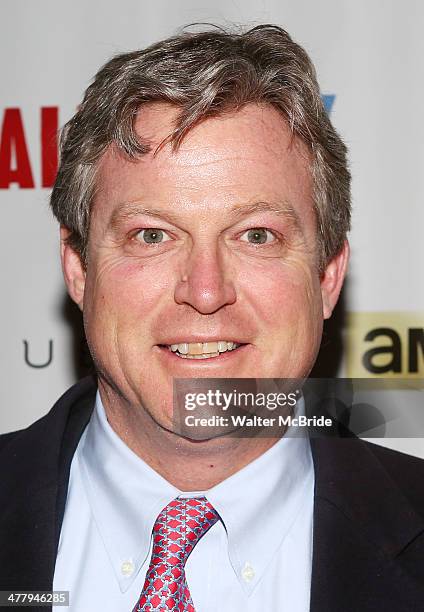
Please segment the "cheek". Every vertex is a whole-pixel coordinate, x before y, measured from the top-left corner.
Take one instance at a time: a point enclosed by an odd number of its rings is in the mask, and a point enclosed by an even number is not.
[[[255,274],[245,275],[245,291],[258,319],[262,321],[262,328],[267,330],[275,339],[283,337],[297,337],[301,335],[313,336],[320,333],[322,322],[322,302],[318,275],[309,263],[301,261],[286,263],[276,262],[261,271],[257,270]]]
[[[145,265],[134,259],[126,257],[111,257],[102,261],[92,273],[88,274],[84,299],[91,317],[101,321],[106,319],[111,323],[115,322],[117,327],[126,324],[133,325],[137,320],[145,324],[147,317],[153,315],[161,300],[171,286],[169,270],[164,270],[162,266]]]
[[[121,376],[124,369],[127,375],[135,369],[137,377],[137,366],[144,352],[150,348],[155,329],[154,320],[164,301],[169,300],[168,293],[172,284],[169,277],[170,271],[156,269],[152,271],[152,266],[142,264],[133,258],[115,256],[104,258],[99,264],[88,269],[84,298],[84,326],[89,347],[98,370],[111,380],[124,382]]]

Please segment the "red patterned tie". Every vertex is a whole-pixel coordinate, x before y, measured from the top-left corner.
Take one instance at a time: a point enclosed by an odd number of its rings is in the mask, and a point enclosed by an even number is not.
[[[202,536],[216,523],[219,518],[218,514],[204,496],[197,498],[178,498],[170,502],[160,513],[153,527],[153,547],[151,560],[142,592],[132,612],[151,612],[156,611],[179,612],[195,612],[192,600],[185,576],[185,564],[189,555]]]

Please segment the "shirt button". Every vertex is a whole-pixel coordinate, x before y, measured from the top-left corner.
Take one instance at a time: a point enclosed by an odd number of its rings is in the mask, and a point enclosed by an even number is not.
[[[123,576],[128,577],[132,575],[134,571],[134,565],[132,561],[128,560],[129,561],[124,561],[121,565],[121,572]]]
[[[255,576],[255,572],[254,569],[249,562],[246,562],[244,566],[241,571],[241,575],[244,581],[247,582],[251,582]]]

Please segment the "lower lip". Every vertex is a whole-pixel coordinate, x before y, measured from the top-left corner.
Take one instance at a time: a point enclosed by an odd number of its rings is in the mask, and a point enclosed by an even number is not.
[[[221,353],[218,356],[200,359],[182,358],[177,355],[169,349],[161,346],[156,345],[156,349],[166,358],[172,360],[172,363],[179,364],[184,367],[197,367],[199,366],[204,367],[209,365],[214,366],[222,363],[223,365],[232,361],[233,360],[238,358],[248,351],[250,345],[244,344],[235,349]]]

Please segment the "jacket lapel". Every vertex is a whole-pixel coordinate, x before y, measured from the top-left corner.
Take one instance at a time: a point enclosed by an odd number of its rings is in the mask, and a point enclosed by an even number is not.
[[[374,612],[379,609],[388,612],[408,612],[417,609],[417,602],[424,602],[424,572],[421,559],[424,553],[423,520],[417,515],[378,459],[378,449],[357,439],[322,439],[311,440],[315,469],[316,485],[315,489],[313,557],[310,612],[325,612],[342,610],[346,612]],[[421,575],[421,579],[408,570],[415,567]]]
[[[51,590],[59,535],[65,504],[70,465],[76,447],[93,409],[96,387],[92,378],[83,381],[71,389],[59,400],[48,414],[27,429],[10,436],[0,455],[0,463],[2,467],[0,494],[0,590]]]

